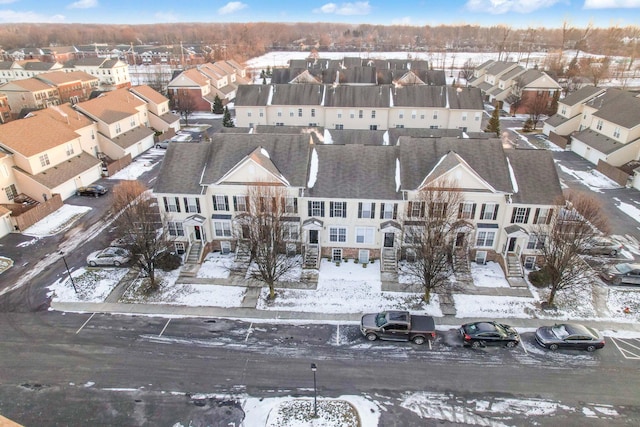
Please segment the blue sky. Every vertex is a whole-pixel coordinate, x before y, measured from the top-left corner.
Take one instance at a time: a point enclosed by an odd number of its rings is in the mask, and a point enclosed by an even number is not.
[[[598,27],[640,25],[640,0],[390,0],[347,1],[317,0],[250,0],[228,1],[204,0],[38,0],[0,0],[0,23],[35,22],[145,24],[167,22],[334,22],[358,24],[362,23],[388,25],[400,24],[405,25],[475,24],[485,26],[501,24],[525,28],[530,26],[560,27],[565,20],[575,27],[583,27],[590,23]]]

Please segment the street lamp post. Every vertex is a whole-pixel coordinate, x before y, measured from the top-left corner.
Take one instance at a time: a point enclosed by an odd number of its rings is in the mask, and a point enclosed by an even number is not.
[[[74,290],[77,295],[78,292],[75,283],[71,274],[63,252],[61,251],[60,253],[70,280],[72,284]]]
[[[317,397],[316,376],[317,366],[315,363],[311,363],[311,369],[313,373],[314,385],[314,413],[313,418],[317,418]]]

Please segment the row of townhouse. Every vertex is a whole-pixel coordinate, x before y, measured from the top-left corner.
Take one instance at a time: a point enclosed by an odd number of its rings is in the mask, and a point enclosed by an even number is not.
[[[234,60],[225,60],[212,63],[206,63],[184,71],[180,73],[168,83],[167,88],[168,95],[174,103],[179,103],[179,99],[184,96],[188,97],[194,111],[211,111],[216,96],[225,103],[234,99],[239,85],[243,85],[249,82],[246,69]]]
[[[169,111],[169,100],[147,86],[137,86],[132,88],[107,92],[94,99],[72,105],[68,103],[50,107],[32,112],[24,118],[0,125],[0,206],[16,215],[23,214],[25,200],[29,206],[35,207],[58,196],[62,201],[75,194],[77,188],[91,184],[102,177],[104,167],[108,167],[113,160],[129,161],[153,146],[155,131],[179,131],[179,118]],[[10,228],[0,228],[0,236],[14,230],[18,226],[14,217]]]
[[[483,104],[479,90],[475,88],[458,88],[445,86],[413,85],[408,86],[394,85],[362,86],[310,84],[270,84],[266,85],[243,85],[238,88],[235,103],[235,124],[240,127],[252,127],[260,125],[291,126],[316,126],[339,129],[383,130],[393,128],[405,128],[460,129],[471,132],[482,131]]]
[[[382,266],[392,272],[400,258],[412,258],[412,242],[406,239],[408,227],[419,227],[428,211],[418,196],[421,189],[438,179],[448,179],[457,183],[464,199],[459,208],[461,224],[451,245],[476,260],[510,260],[521,270],[522,263],[531,268],[535,263],[543,237],[532,233],[535,224],[548,224],[562,191],[551,154],[544,150],[504,149],[499,139],[425,138],[400,137],[395,145],[319,144],[308,134],[245,134],[224,133],[214,135],[212,141],[199,144],[178,144],[169,146],[153,191],[178,252],[188,253],[189,258],[201,259],[207,251],[234,251],[242,248],[242,230],[236,219],[246,212],[251,186],[268,184],[278,186],[285,192],[284,238],[288,241],[287,252],[303,254],[305,266],[315,268],[320,257],[359,259],[363,262],[380,258]]]
[[[554,79],[544,72],[537,69],[527,69],[514,62],[488,60],[475,68],[473,72],[473,78],[469,80],[468,84],[481,90],[485,101],[495,104],[502,103],[502,108],[511,114],[528,114],[529,106],[534,99],[542,97],[550,107],[554,94],[561,92],[562,88]]]
[[[543,131],[554,142],[571,150],[595,165],[602,163],[615,167],[620,167],[640,160],[640,97],[635,93],[613,88],[600,88],[586,85],[558,102],[558,112],[545,121]],[[630,177],[632,186],[640,190],[640,171],[634,171]]]
[[[99,88],[99,80],[95,77],[81,71],[64,72],[59,71],[38,74],[34,77],[16,80],[0,85],[0,93],[5,94],[10,109],[10,113],[5,121],[14,120],[26,114],[30,111],[44,108],[69,102],[76,103],[88,100],[93,92]]]
[[[97,90],[104,91],[108,91],[131,86],[131,80],[129,74],[128,65],[124,62],[117,59],[104,58],[100,57],[90,57],[66,61],[64,64],[56,62],[44,62],[37,60],[11,61],[0,61],[0,84],[38,76],[40,74],[56,71],[69,72],[82,71],[98,79],[99,84]]]

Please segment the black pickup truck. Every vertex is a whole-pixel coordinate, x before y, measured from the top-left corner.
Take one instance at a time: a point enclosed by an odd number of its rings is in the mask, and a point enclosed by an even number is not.
[[[435,323],[433,317],[421,315],[412,315],[407,311],[395,311],[385,311],[378,313],[366,314],[362,316],[360,328],[363,335],[370,341],[374,341],[378,339],[384,340],[405,341],[411,341],[416,344],[421,345],[428,339],[435,339],[436,335],[435,328]]]

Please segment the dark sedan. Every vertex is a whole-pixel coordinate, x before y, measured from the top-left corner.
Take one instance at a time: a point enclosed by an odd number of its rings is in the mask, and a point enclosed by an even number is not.
[[[597,330],[578,324],[566,323],[564,324],[556,324],[553,326],[544,326],[537,329],[535,338],[539,345],[554,351],[561,348],[570,349],[579,349],[591,352],[604,347],[605,343],[604,337]]]
[[[75,193],[80,196],[89,196],[98,197],[107,193],[108,189],[101,185],[89,185],[91,186],[79,187]]]
[[[511,326],[491,321],[484,321],[464,324],[459,330],[464,345],[476,348],[492,345],[496,345],[505,346],[510,348],[518,345],[520,341],[520,337],[517,331]]]

